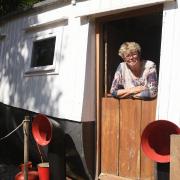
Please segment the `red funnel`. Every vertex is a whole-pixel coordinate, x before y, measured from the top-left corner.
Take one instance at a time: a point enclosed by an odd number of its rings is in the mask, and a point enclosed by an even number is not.
[[[38,144],[44,146],[50,143],[52,136],[52,127],[51,123],[47,117],[41,114],[39,114],[33,119],[32,126],[32,133],[35,140]]]
[[[173,134],[180,134],[180,130],[178,126],[171,122],[166,120],[157,120],[147,125],[142,134],[141,139],[141,145],[144,152],[149,158],[157,162],[164,163],[166,163],[170,161],[170,135]]]

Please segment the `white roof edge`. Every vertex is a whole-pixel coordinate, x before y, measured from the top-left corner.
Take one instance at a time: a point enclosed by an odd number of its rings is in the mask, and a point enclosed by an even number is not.
[[[155,5],[168,2],[172,2],[176,0],[143,0],[145,1],[141,1],[131,2],[131,3],[127,1],[123,2],[124,3],[120,2],[119,3],[118,5],[116,2],[116,6],[112,6],[107,8],[102,8],[94,9],[96,8],[89,9],[89,11],[88,13],[86,9],[86,12],[79,14],[75,17],[93,16],[92,17],[102,16],[104,14],[112,14],[117,11],[120,12],[121,12],[137,8],[138,7],[143,7]]]

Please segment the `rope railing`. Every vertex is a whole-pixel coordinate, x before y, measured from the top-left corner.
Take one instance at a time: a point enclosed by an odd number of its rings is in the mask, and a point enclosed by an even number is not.
[[[9,133],[3,137],[0,138],[0,142],[1,141],[7,138],[16,131],[22,126],[23,126],[25,120],[23,120],[21,124],[20,124],[13,130]]]
[[[23,127],[23,123],[24,125],[27,120],[26,119],[24,120],[13,130],[3,137],[0,138],[0,142],[7,138],[15,132],[20,128],[21,128],[22,125]],[[41,147],[41,146],[36,143],[37,149],[40,156],[41,162],[44,162],[44,158],[45,160],[47,158],[45,154],[42,152]],[[26,132],[24,132],[24,135],[26,135]]]

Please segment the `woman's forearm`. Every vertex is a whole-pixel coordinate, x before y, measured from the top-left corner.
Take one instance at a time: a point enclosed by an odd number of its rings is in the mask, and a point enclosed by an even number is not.
[[[137,86],[135,87],[124,89],[117,90],[117,97],[119,97],[124,98],[132,95],[136,95],[136,94],[140,93],[146,89],[146,87],[142,86]]]
[[[122,97],[123,98],[129,96],[131,94],[129,89],[119,89],[121,90],[117,90],[117,97]]]

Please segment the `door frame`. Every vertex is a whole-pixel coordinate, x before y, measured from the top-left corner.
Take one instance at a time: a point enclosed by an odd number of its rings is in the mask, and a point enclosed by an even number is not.
[[[163,13],[163,4],[158,4],[160,5],[155,5],[138,9],[138,7],[134,10],[118,13],[113,15],[109,15],[101,17],[96,18],[95,21],[95,46],[96,72],[96,120],[97,118],[96,127],[96,166],[95,179],[99,179],[99,176],[101,172],[101,100],[104,95],[104,89],[103,91],[104,85],[104,73],[103,75],[104,69],[104,58],[103,51],[104,53],[103,40],[103,35],[104,37],[103,30],[103,25],[108,22],[110,21],[123,19],[124,18],[128,18],[132,17],[145,15],[150,13],[162,11]]]

